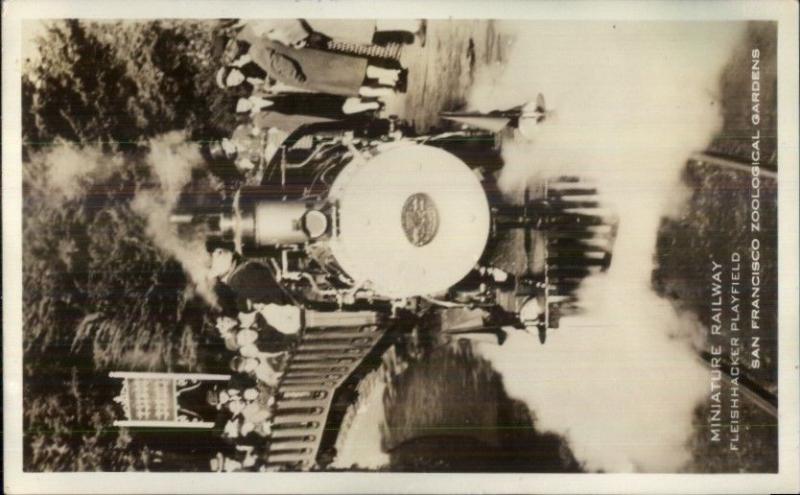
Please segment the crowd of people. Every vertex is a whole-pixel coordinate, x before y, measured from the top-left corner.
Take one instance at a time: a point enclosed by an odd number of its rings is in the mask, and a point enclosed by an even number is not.
[[[216,424],[226,448],[211,461],[212,470],[244,470],[267,469],[266,461],[269,451],[272,420],[276,412],[276,392],[286,371],[293,351],[300,343],[303,332],[310,328],[324,328],[347,327],[378,323],[375,314],[368,311],[337,311],[334,315],[305,308],[301,301],[294,301],[278,283],[270,267],[259,261],[242,259],[229,243],[213,241],[207,246],[212,254],[208,273],[217,294],[220,313],[216,321],[216,329],[227,350],[231,352],[230,367],[231,379],[224,387],[212,390],[207,402],[216,408]]]
[[[297,343],[301,329],[301,308],[289,301],[276,282],[270,269],[261,263],[241,260],[232,247],[222,243],[208,245],[211,252],[211,262],[208,274],[215,286],[221,311],[216,323],[216,328],[227,350],[231,352],[230,369],[232,379],[225,387],[213,391],[209,400],[218,410],[217,422],[226,452],[220,452],[211,461],[212,470],[223,471],[254,470],[264,468],[275,407],[275,392],[292,349]]]
[[[231,160],[243,176],[257,176],[259,171],[272,157],[284,139],[302,126],[347,120],[380,111],[384,105],[385,97],[405,91],[407,72],[400,64],[399,55],[401,46],[424,35],[424,22],[354,20],[308,21],[295,19],[230,21],[221,25],[217,44],[222,66],[216,72],[216,83],[226,94],[237,125],[231,136],[212,145],[212,155]]]

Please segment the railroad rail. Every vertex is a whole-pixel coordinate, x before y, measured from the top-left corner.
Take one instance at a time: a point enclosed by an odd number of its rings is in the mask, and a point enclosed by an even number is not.
[[[752,168],[749,163],[737,161],[712,155],[705,153],[699,152],[691,155],[690,159],[697,162],[708,164],[741,172],[747,174],[752,174]],[[761,177],[773,179],[777,179],[777,172],[766,167],[766,165],[760,165],[758,172]]]
[[[778,418],[778,399],[776,395],[770,392],[746,374],[742,374],[739,378],[738,383],[742,394],[761,410],[773,417]],[[706,164],[737,171],[749,175],[753,173],[752,167],[748,163],[716,156],[706,153],[694,153],[690,159],[701,164]],[[758,175],[763,178],[777,179],[777,172],[763,165],[758,168]],[[729,387],[732,379],[730,373],[730,363],[726,362],[720,370],[722,378]],[[710,368],[711,359],[708,352],[699,352],[699,359],[702,363]]]
[[[777,419],[778,415],[778,397],[759,384],[752,378],[743,371],[738,376],[738,386],[742,395],[752,402],[755,406],[771,416]],[[731,363],[726,360],[723,360],[722,366],[717,368],[721,373],[721,378],[729,388],[733,379],[730,371]],[[711,370],[711,355],[707,351],[703,351],[697,354],[699,361]]]

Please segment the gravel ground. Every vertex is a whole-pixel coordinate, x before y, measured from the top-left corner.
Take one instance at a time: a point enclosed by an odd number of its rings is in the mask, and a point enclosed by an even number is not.
[[[439,124],[438,111],[461,109],[466,104],[466,97],[476,71],[482,66],[501,63],[512,40],[510,36],[499,32],[494,21],[477,20],[473,21],[429,20],[426,24],[424,45],[419,38],[411,45],[405,47],[401,59],[401,64],[409,70],[407,92],[387,102],[386,112],[413,121],[418,132],[424,132]]]

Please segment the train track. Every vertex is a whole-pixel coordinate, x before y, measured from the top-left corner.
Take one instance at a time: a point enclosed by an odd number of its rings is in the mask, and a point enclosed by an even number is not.
[[[328,423],[336,392],[352,374],[386,334],[386,328],[376,325],[365,326],[307,329],[302,341],[293,354],[278,386],[276,396],[276,408],[266,462],[267,467],[278,469],[290,469],[309,470],[317,466],[317,460],[326,431],[334,427]]]
[[[778,400],[777,396],[767,390],[743,372],[741,372],[738,378],[737,384],[742,395],[764,412],[777,419],[778,415]],[[722,379],[729,388],[731,387],[733,378],[730,372],[731,364],[724,359],[722,365],[714,368],[721,372]],[[698,358],[707,368],[712,369],[711,362],[711,355],[707,351],[703,351],[698,354]]]
[[[699,152],[691,155],[690,159],[696,162],[703,163],[741,172],[750,175],[752,172],[752,168],[749,163],[737,161],[711,155]],[[759,176],[764,178],[777,179],[777,172],[769,169],[762,165],[759,168]]]

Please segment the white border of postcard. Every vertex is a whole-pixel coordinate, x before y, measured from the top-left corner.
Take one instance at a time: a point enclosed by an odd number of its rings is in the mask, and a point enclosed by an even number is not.
[[[209,1],[157,0],[129,1],[70,0],[28,1],[3,1],[3,94],[3,156],[2,199],[3,213],[4,489],[6,493],[337,493],[622,493],[794,493],[800,491],[798,476],[798,287],[798,3],[790,1],[619,1],[615,2],[547,1],[392,0],[383,2],[338,0]],[[26,473],[22,472],[21,343],[21,105],[20,73],[21,23],[26,18],[237,18],[287,17],[499,18],[565,20],[778,20],[779,98],[779,178],[779,398],[779,472],[775,474],[469,474],[331,473],[230,473]]]

